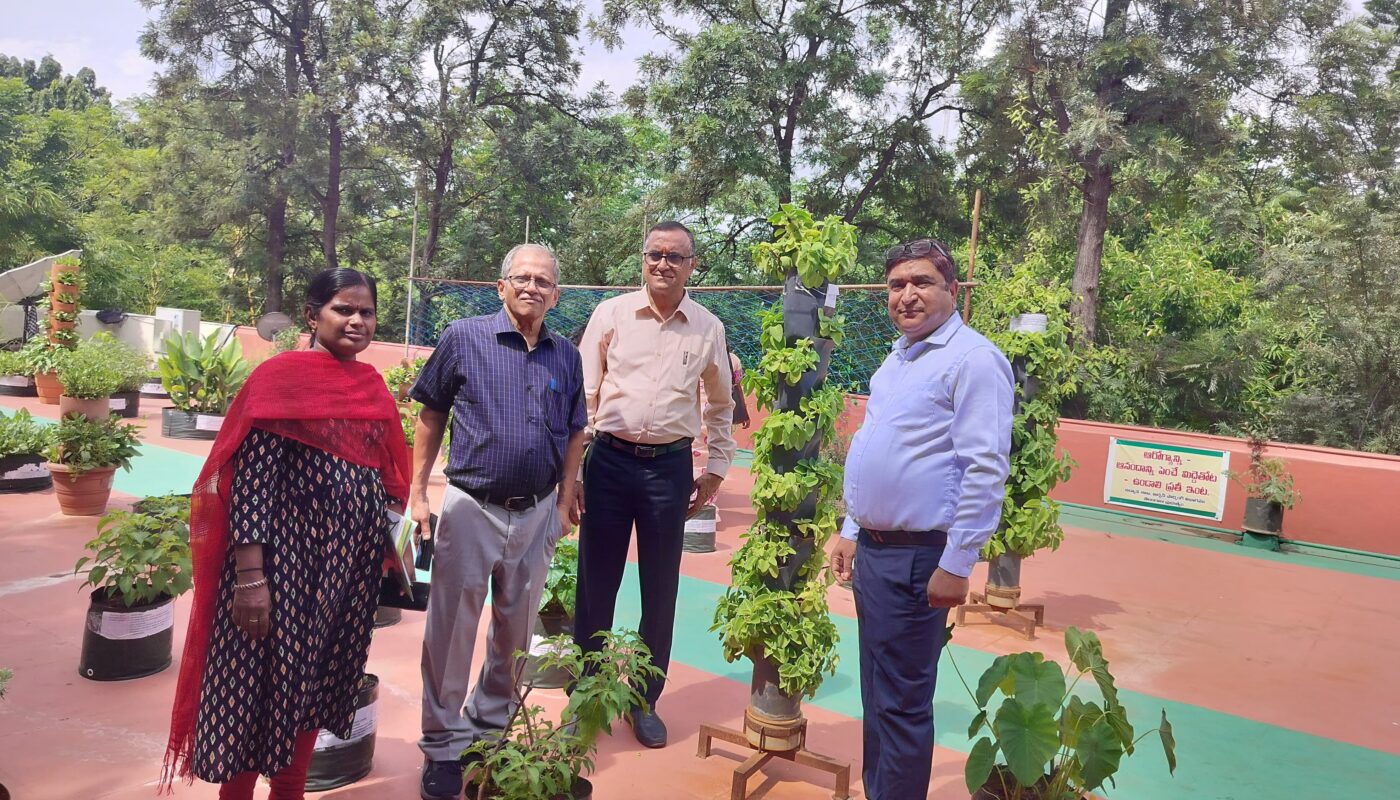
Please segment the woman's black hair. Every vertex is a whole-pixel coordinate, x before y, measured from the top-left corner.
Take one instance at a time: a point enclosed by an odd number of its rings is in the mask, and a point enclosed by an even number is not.
[[[353,269],[345,268],[325,269],[315,275],[307,285],[305,309],[314,316],[342,290],[356,286],[364,286],[369,289],[373,303],[377,306],[377,287],[374,278]]]

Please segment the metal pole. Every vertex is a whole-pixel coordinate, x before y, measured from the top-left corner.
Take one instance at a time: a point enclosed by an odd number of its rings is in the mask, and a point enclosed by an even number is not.
[[[416,239],[418,216],[419,190],[415,180],[415,187],[410,248],[410,258],[407,288],[406,327],[405,331],[404,354],[406,360],[409,355],[410,343],[412,339],[411,334],[414,286],[413,281],[416,263]]]
[[[525,231],[524,242],[528,244],[530,240],[530,216],[527,215],[525,218]]]
[[[976,260],[977,242],[980,219],[980,203],[981,193],[979,188],[975,193],[972,221],[972,228],[968,261],[967,280],[969,284],[973,282]],[[970,306],[972,291],[970,286],[964,293],[963,310],[963,319],[965,323],[970,321]]]

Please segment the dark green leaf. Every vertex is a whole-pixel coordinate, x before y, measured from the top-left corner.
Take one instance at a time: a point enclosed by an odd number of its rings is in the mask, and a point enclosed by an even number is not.
[[[994,725],[1007,766],[1022,785],[1029,786],[1038,780],[1046,771],[1060,744],[1059,732],[1052,708],[1043,704],[1027,708],[1013,696],[1005,700],[996,715]]]
[[[969,792],[975,794],[987,781],[994,766],[998,750],[995,744],[988,737],[983,737],[977,740],[968,756],[965,766],[965,780]]]
[[[1173,775],[1176,767],[1175,744],[1172,728],[1164,709],[1161,716],[1161,721],[1158,730],[1169,767],[1169,773]]]
[[[1105,780],[1117,771],[1124,750],[1113,728],[1106,721],[1102,720],[1081,733],[1075,751],[1075,757],[1078,761],[1084,789],[1092,791],[1102,785]]]

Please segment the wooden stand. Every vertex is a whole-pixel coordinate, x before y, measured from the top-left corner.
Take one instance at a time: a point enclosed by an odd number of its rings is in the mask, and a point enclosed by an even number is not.
[[[1018,630],[1026,640],[1034,639],[1035,628],[1044,625],[1044,604],[1019,604],[1013,608],[1004,608],[988,604],[984,593],[970,592],[970,603],[956,607],[954,616],[956,625],[998,624]],[[965,615],[969,612],[984,614],[985,618],[966,622]]]
[[[713,740],[720,740],[755,752],[734,770],[730,796],[730,800],[746,800],[748,779],[772,758],[780,758],[833,775],[835,779],[834,800],[845,800],[849,799],[850,765],[806,750],[805,745],[806,721],[802,720],[800,731],[800,744],[796,749],[788,751],[771,751],[754,747],[744,732],[706,724],[700,726],[697,756],[704,759],[710,756]],[[779,736],[790,737],[791,729],[775,733],[775,739]],[[753,726],[751,719],[747,724]]]

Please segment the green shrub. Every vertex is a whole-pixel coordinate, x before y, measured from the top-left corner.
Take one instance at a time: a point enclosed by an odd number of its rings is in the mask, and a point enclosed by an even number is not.
[[[49,461],[67,467],[71,478],[75,479],[82,474],[93,469],[117,466],[129,472],[131,459],[137,455],[139,442],[136,426],[121,423],[117,417],[110,416],[103,420],[93,421],[80,414],[70,412],[54,427],[46,455]]]
[[[52,426],[43,424],[33,418],[27,410],[19,409],[9,416],[0,417],[0,457],[23,455],[41,455],[45,453],[52,439]]]
[[[58,376],[66,396],[81,399],[94,399],[108,397],[118,390],[123,376],[113,367],[108,350],[100,345],[95,347],[86,342],[67,355]]]
[[[273,350],[274,354],[278,354],[291,351],[298,349],[301,334],[303,334],[299,326],[292,325],[276,333],[273,338]]]
[[[71,353],[70,349],[54,345],[39,337],[35,337],[25,344],[20,353],[31,374],[47,373],[60,371],[63,361]]]
[[[541,614],[554,613],[573,617],[575,610],[579,552],[577,540],[566,536],[558,542],[546,578],[539,609]]]
[[[80,559],[74,569],[75,575],[87,567],[83,585],[104,591],[108,599],[120,599],[127,607],[154,602],[166,596],[178,596],[192,587],[192,569],[188,522],[177,516],[160,516],[113,510],[100,519],[97,536],[85,545],[91,554]]]
[[[165,343],[165,354],[157,363],[164,386],[176,408],[184,412],[223,415],[252,370],[243,359],[241,344],[233,337],[222,348],[218,344],[219,332],[212,333],[202,340],[192,331],[183,337],[170,336]]]
[[[34,370],[21,352],[11,351],[0,351],[0,375],[9,376],[32,376]]]
[[[78,347],[80,352],[87,348],[100,354],[102,358],[118,376],[118,392],[128,392],[137,391],[150,374],[151,362],[147,354],[117,339],[109,332],[100,332]]]

